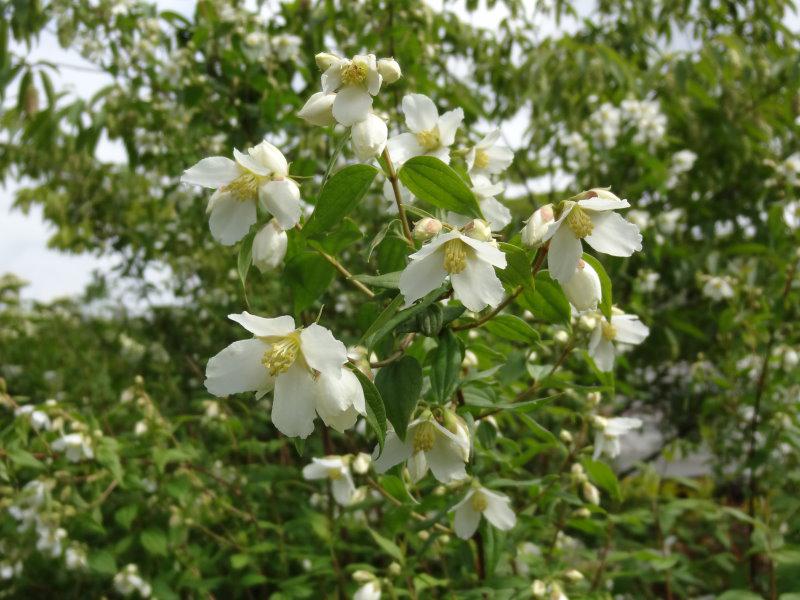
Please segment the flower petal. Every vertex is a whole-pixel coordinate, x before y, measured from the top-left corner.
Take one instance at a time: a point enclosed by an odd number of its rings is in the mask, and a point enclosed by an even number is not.
[[[630,205],[627,200],[596,197],[578,201],[578,204],[584,209],[598,212],[628,208]]]
[[[380,447],[376,446],[372,455],[374,468],[377,473],[381,474],[385,472],[390,468],[408,459],[411,454],[411,441],[410,431],[407,437],[408,442],[403,442],[391,428],[386,435],[383,451],[379,455]]]
[[[227,318],[241,325],[247,330],[256,336],[263,337],[276,337],[288,335],[295,329],[295,324],[294,319],[290,316],[282,316],[274,318],[266,318],[253,315],[246,311],[239,314],[229,314]]]
[[[223,245],[233,245],[244,237],[248,232],[250,228],[257,220],[257,212],[255,202],[251,201],[241,201],[230,195],[220,195],[215,201],[211,210],[209,225],[212,236]]]
[[[347,61],[343,60],[340,60],[333,63],[321,76],[321,84],[324,93],[334,93],[340,88],[342,83],[341,78],[341,67]]]
[[[201,160],[189,169],[185,170],[181,178],[181,183],[194,184],[209,188],[218,188],[227,184],[241,174],[241,171],[238,165],[233,161],[224,157],[210,157]]]
[[[431,130],[436,127],[439,118],[438,111],[433,101],[428,97],[422,94],[407,94],[402,101],[402,107],[406,124],[413,133],[419,133]]]
[[[510,530],[516,523],[516,516],[510,506],[510,502],[507,496],[495,493],[485,488],[481,490],[487,499],[488,503],[487,507],[483,513],[489,522],[498,529],[505,531]]]
[[[495,245],[460,234],[459,237],[463,242],[475,250],[476,255],[479,259],[499,268],[503,269],[506,267],[507,261],[504,253],[498,248]]]
[[[350,126],[365,119],[369,113],[372,106],[372,98],[367,91],[362,88],[350,86],[345,88],[338,92],[333,104],[333,116],[339,123],[346,126]]]
[[[502,172],[512,164],[514,157],[514,152],[507,148],[498,146],[494,146],[485,150],[488,159],[488,163],[484,170],[490,173],[495,174]]]
[[[392,161],[395,166],[401,165],[410,158],[425,154],[425,150],[419,143],[416,137],[413,133],[404,133],[391,137],[387,142],[387,148]]]
[[[321,372],[316,381],[316,400],[315,405],[317,413],[326,425],[342,432],[355,425],[358,415],[355,405],[358,393],[361,392],[361,402],[363,407],[363,391],[357,379],[349,369],[340,368],[341,374],[338,378],[326,372]]]
[[[271,417],[272,422],[278,430],[286,436],[306,438],[314,431],[315,407],[315,383],[309,372],[296,362],[286,371],[276,377]]]
[[[440,252],[423,258],[413,260],[400,275],[399,288],[405,299],[405,307],[409,306],[414,302],[439,287],[447,276],[447,272],[444,268],[443,259]]]
[[[313,323],[301,331],[300,336],[302,353],[308,365],[315,370],[328,375],[338,380],[342,375],[342,365],[347,362],[347,351],[345,345],[334,337],[330,330],[317,324]]]
[[[270,174],[270,170],[265,166],[261,164],[249,154],[242,153],[237,148],[233,152],[237,163],[244,169],[260,176],[265,176]]]
[[[285,176],[288,174],[288,164],[284,155],[276,146],[265,140],[264,140],[257,145],[248,149],[249,155],[260,165],[268,169],[269,173],[274,175]]]
[[[328,477],[329,466],[323,463],[322,459],[313,458],[311,463],[305,466],[301,472],[305,480],[315,480],[324,479]]]
[[[568,227],[565,226],[558,229],[557,233],[551,238],[548,254],[548,269],[552,278],[560,282],[566,282],[572,277],[582,254],[582,246],[581,242]]]
[[[502,302],[504,295],[504,289],[494,270],[492,265],[482,260],[473,258],[467,260],[466,268],[460,273],[451,273],[451,280],[454,292],[455,298],[459,300],[471,311],[478,312],[486,306],[496,307]]]
[[[646,325],[642,323],[636,315],[613,315],[611,322],[616,331],[616,335],[615,340],[623,343],[634,344],[640,344],[649,334],[649,329]]]
[[[498,231],[504,228],[511,222],[512,218],[511,211],[504,205],[494,198],[490,197],[479,202],[480,209],[489,224],[492,231]]]
[[[336,502],[342,506],[347,506],[351,503],[355,490],[355,486],[353,482],[352,477],[348,471],[341,477],[332,481],[331,486],[332,494]]]
[[[442,146],[449,146],[453,144],[455,140],[456,131],[463,121],[464,117],[463,109],[459,108],[446,112],[438,119],[438,126],[440,142]]]
[[[594,226],[591,234],[585,238],[586,242],[597,251],[614,256],[626,257],[632,255],[634,251],[642,251],[642,237],[637,226],[627,221],[617,213],[611,211],[600,213],[588,213]]]
[[[609,372],[613,370],[615,355],[615,350],[612,342],[600,336],[600,338],[592,351],[590,346],[589,353],[599,370],[603,372]]]
[[[420,451],[411,455],[407,461],[407,466],[412,483],[418,483],[426,474],[428,470],[428,466],[426,454]]]
[[[437,438],[436,442],[430,450],[426,452],[426,460],[435,478],[442,483],[448,484],[452,481],[460,480],[467,477],[465,466],[459,446],[454,442],[445,438]]]
[[[466,540],[472,537],[476,531],[480,522],[481,517],[481,513],[473,509],[471,503],[467,502],[459,507],[455,512],[454,525],[454,530],[459,538]]]
[[[262,363],[263,354],[269,346],[259,339],[249,339],[234,342],[210,359],[206,368],[205,388],[215,396],[220,397],[243,392],[254,391],[260,396],[272,389],[274,382],[269,373]]]
[[[300,198],[300,192],[296,183],[290,179],[283,179],[269,182],[259,187],[259,198],[266,208],[273,216],[283,230],[288,230],[294,227],[299,221],[301,213]]]

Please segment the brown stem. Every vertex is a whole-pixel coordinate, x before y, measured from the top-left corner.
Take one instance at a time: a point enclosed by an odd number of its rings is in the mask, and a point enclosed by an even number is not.
[[[351,273],[332,256],[317,248],[317,252],[331,264],[346,280],[370,298],[375,298],[375,293],[373,292],[363,284],[354,278],[353,274]]]
[[[388,177],[392,187],[398,212],[399,219],[402,226],[404,236],[410,247],[414,248],[415,246],[404,207],[403,207],[398,177],[389,153],[388,148],[384,148],[383,157],[386,162],[388,173]]]
[[[406,350],[412,343],[416,334],[414,332],[407,334],[401,342],[399,349],[385,359],[379,361],[371,362],[370,365],[373,368],[379,368],[395,362],[404,356]]]
[[[479,531],[475,533],[474,540],[477,548],[476,561],[476,569],[479,581],[483,581],[486,577],[486,565],[485,552],[483,540],[481,533]]]

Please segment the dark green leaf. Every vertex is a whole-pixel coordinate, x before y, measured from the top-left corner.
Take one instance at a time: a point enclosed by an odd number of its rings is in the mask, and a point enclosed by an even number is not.
[[[374,167],[363,163],[346,167],[334,174],[325,184],[318,198],[314,212],[303,228],[304,235],[309,238],[327,234],[331,230],[338,225],[357,205],[367,192],[378,170]]]
[[[524,298],[529,304],[528,308],[533,312],[536,318],[555,323],[569,323],[571,314],[570,305],[560,286],[550,276],[546,270],[538,273],[535,278],[535,291],[531,294],[524,294]]]
[[[388,420],[394,427],[396,433],[404,441],[406,430],[411,416],[417,404],[422,385],[422,368],[417,360],[409,356],[404,356],[399,360],[380,369],[375,378],[375,384],[382,397]]]
[[[381,451],[382,452],[387,429],[386,418],[386,412],[383,400],[380,393],[373,382],[363,373],[358,368],[352,367],[352,370],[358,379],[362,387],[364,393],[367,413],[366,418],[371,427],[376,433]]]
[[[483,325],[489,332],[497,336],[508,340],[532,345],[540,342],[540,337],[537,331],[532,328],[529,324],[517,316],[505,314],[503,315],[498,315]]]
[[[440,335],[437,348],[432,351],[430,357],[431,370],[430,374],[431,386],[435,400],[440,403],[445,403],[457,389],[463,356],[463,350],[460,342],[450,329],[446,329]]]
[[[455,171],[439,159],[428,156],[419,156],[410,159],[403,165],[398,174],[401,181],[411,192],[414,196],[436,207],[466,215],[481,218],[482,214],[474,194],[471,190]]]

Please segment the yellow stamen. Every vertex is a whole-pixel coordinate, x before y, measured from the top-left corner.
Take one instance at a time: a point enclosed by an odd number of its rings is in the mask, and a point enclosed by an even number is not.
[[[468,246],[459,239],[454,239],[446,242],[444,249],[444,267],[447,272],[453,274],[461,273],[466,268],[467,260]]]
[[[299,334],[294,332],[272,344],[262,357],[262,363],[273,377],[288,370],[294,362],[297,357],[300,346]]]
[[[616,328],[612,324],[607,321],[603,321],[601,325],[602,335],[604,339],[611,341],[615,339],[617,334]]]
[[[414,453],[430,451],[433,447],[435,442],[436,432],[435,426],[429,421],[424,421],[415,429],[413,440],[413,447]]]
[[[489,156],[485,149],[478,148],[476,151],[474,161],[474,168],[479,169],[483,169],[487,167],[489,163]]]
[[[418,133],[417,132],[416,137],[418,142],[427,153],[440,147],[441,143],[438,128],[437,126],[432,129]]]
[[[261,178],[253,173],[249,172],[245,172],[226,185],[222,189],[231,193],[237,200],[241,201],[254,200],[257,196],[259,183]]]
[[[480,491],[476,491],[471,498],[471,505],[473,509],[477,512],[483,512],[488,506],[488,500],[484,494]]]
[[[577,238],[583,238],[591,234],[593,230],[593,224],[591,220],[584,210],[579,205],[575,205],[566,218],[566,222]]]
[[[362,61],[352,61],[341,70],[341,80],[344,85],[358,85],[363,83],[366,81],[368,72],[368,67],[366,63]]]
[[[341,469],[337,468],[329,468],[327,472],[327,475],[330,480],[334,481],[339,479],[343,476],[342,475]]]

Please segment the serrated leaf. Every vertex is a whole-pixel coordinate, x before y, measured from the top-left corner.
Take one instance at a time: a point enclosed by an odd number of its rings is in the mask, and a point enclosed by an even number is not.
[[[394,427],[395,431],[401,440],[405,440],[406,431],[411,416],[416,408],[422,386],[422,367],[416,359],[410,356],[405,356],[398,360],[380,369],[375,378],[375,385],[381,396],[388,420]]]
[[[308,221],[303,228],[303,232],[306,237],[315,237],[326,234],[340,224],[345,217],[350,214],[368,191],[378,170],[370,165],[358,164],[348,166],[340,170],[328,179],[319,195],[314,211]]]
[[[408,159],[398,173],[401,181],[413,195],[432,206],[474,217],[482,218],[480,208],[473,192],[453,169],[437,158],[429,156],[419,156]]]
[[[386,419],[386,412],[383,400],[379,391],[370,379],[357,368],[353,367],[352,370],[361,384],[364,394],[367,414],[366,419],[370,426],[375,432],[378,439],[380,449],[383,450],[387,428]]]

